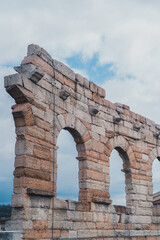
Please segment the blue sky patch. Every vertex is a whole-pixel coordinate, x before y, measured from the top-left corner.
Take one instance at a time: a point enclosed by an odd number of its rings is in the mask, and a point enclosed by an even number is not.
[[[85,71],[89,77],[89,80],[94,82],[97,84],[103,84],[104,82],[105,81],[111,79],[115,76],[114,67],[113,69],[113,64],[109,64],[101,65],[99,63],[99,55],[97,54],[93,54],[95,55],[91,58],[93,59],[84,60],[81,54],[77,54],[79,55],[75,55],[66,59],[67,62],[70,67],[76,69],[85,70]]]
[[[3,204],[5,204],[6,205],[11,203],[11,197],[13,193],[13,182],[3,182],[3,185],[1,182],[0,187],[0,205]]]

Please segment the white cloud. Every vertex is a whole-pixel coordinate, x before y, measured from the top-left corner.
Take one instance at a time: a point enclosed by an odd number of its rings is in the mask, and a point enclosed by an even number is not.
[[[102,85],[106,90],[107,99],[111,100],[113,102],[118,102],[123,103],[129,105],[131,110],[155,121],[158,123],[160,122],[160,114],[159,116],[160,107],[159,103],[160,99],[159,91],[160,87],[160,83],[158,80],[152,81],[146,81],[140,80],[136,78],[128,78],[124,77],[123,79],[121,78],[115,78],[111,80],[107,81]]]
[[[119,193],[119,194],[114,195],[113,199],[112,197],[113,203],[112,201],[113,205],[117,205],[126,206],[126,200],[124,194]]]
[[[14,3],[10,3],[8,8],[7,1],[1,5],[0,13],[0,19],[1,43],[0,48],[1,54],[0,63],[3,64],[20,62],[26,53],[26,46],[30,43],[36,43],[40,45],[50,52],[54,56],[63,59],[81,52],[84,59],[92,57],[94,53],[98,53],[99,59],[99,64],[112,63],[116,73],[115,78],[103,84],[106,89],[107,94],[107,98],[113,101],[123,102],[130,105],[133,110],[158,121],[157,113],[160,109],[159,105],[160,71],[159,65],[160,59],[160,31],[159,33],[160,19],[159,13],[160,7],[159,1],[129,1],[125,0],[119,1],[93,0],[83,1],[46,0],[45,2],[36,0],[30,5],[31,1],[29,0],[27,4],[19,0],[15,0]],[[128,75],[135,77],[130,79]],[[123,92],[118,90],[123,88]]]
[[[0,177],[0,182],[6,182],[11,179],[7,177]]]
[[[79,74],[84,77],[88,79],[89,79],[89,77],[85,70],[86,69],[78,69],[74,68],[72,69],[75,73]]]
[[[54,57],[63,60],[76,54],[81,54],[84,60],[91,58],[96,52],[99,58],[99,65],[104,65],[110,62],[115,73],[112,79],[104,82],[103,85],[105,87],[108,99],[114,102],[121,102],[131,106],[131,110],[139,113],[159,122],[160,116],[160,97],[159,93],[160,85],[160,69],[159,65],[160,61],[160,34],[159,30],[160,24],[160,2],[156,1],[142,0],[143,1],[117,0],[80,0],[82,1],[74,0],[45,0],[23,1],[17,0],[11,1],[7,0],[1,3],[0,14],[0,25],[1,39],[0,50],[1,54],[0,61],[0,109],[1,113],[0,136],[0,148],[1,154],[0,158],[2,165],[6,166],[2,158],[7,155],[7,147],[5,148],[8,142],[9,149],[13,149],[14,128],[12,120],[10,107],[14,102],[5,91],[3,87],[3,76],[8,75],[14,72],[9,64],[18,65],[26,54],[26,46],[31,43],[37,44],[43,47]],[[86,70],[80,69],[80,72],[86,73]]]

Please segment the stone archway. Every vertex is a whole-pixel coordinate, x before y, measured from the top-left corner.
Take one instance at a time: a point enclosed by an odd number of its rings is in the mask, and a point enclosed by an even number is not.
[[[131,172],[131,168],[135,161],[135,158],[134,153],[131,147],[125,138],[121,136],[116,136],[108,140],[106,147],[107,146],[108,151],[107,152],[108,162],[109,160],[109,158],[114,148],[118,152],[123,162],[123,168],[122,170],[125,174],[125,182],[126,200],[126,205],[128,206],[132,206],[131,196],[132,192],[132,181]],[[108,165],[110,165],[109,163]]]
[[[85,178],[84,173],[86,170],[85,166],[82,162],[81,164],[80,162],[86,161],[86,159],[87,153],[86,155],[87,147],[87,142],[91,140],[91,137],[88,130],[84,124],[77,118],[72,114],[68,113],[70,114],[59,114],[56,118],[56,122],[55,120],[56,126],[55,125],[56,139],[56,143],[57,141],[58,136],[62,129],[67,130],[72,136],[76,144],[76,146],[78,154],[77,159],[79,162],[79,202],[80,201],[81,201],[88,197],[87,196],[85,197],[84,193],[83,195],[83,199],[81,199],[81,193],[86,185],[86,176]],[[54,167],[55,169],[55,175],[56,173],[55,179],[57,179],[57,160],[55,160],[56,162]]]

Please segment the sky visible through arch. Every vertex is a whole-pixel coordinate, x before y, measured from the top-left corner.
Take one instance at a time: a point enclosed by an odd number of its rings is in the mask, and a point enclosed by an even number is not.
[[[11,113],[11,107],[14,103],[13,99],[5,92],[3,85],[3,76],[14,73],[13,66],[19,65],[21,61],[26,54],[27,45],[31,43],[37,44],[45,49],[55,58],[64,62],[81,74],[102,87],[106,88],[106,97],[109,101],[124,103],[130,106],[131,110],[160,123],[160,69],[159,65],[160,61],[160,1],[156,0],[152,1],[146,0],[136,1],[124,0],[98,0],[44,0],[24,1],[16,0],[12,1],[6,0],[0,0],[0,31],[1,35],[0,46],[0,108],[1,112],[0,119],[0,204],[10,202],[13,186],[13,177],[15,134],[14,125]],[[159,165],[157,165],[155,175],[159,170]],[[156,182],[160,181],[156,176]]]

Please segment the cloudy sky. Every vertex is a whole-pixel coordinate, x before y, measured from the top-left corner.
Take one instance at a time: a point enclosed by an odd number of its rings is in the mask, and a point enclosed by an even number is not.
[[[3,76],[14,73],[13,66],[19,65],[21,61],[26,54],[27,45],[31,43],[37,44],[46,49],[53,57],[66,63],[71,67],[99,85],[106,89],[106,98],[113,102],[119,102],[124,103],[130,106],[132,110],[153,120],[160,124],[160,65],[160,1],[156,0],[149,1],[149,0],[83,0],[30,0],[26,1],[18,0],[0,0],[0,108],[1,112],[0,119],[0,203],[9,203],[12,192],[12,176],[14,160],[14,151],[15,137],[13,120],[11,114],[11,106],[15,103],[5,92],[3,85]],[[63,189],[60,179],[59,182],[59,196],[76,198],[77,182],[71,192],[66,189],[70,189],[68,181]],[[75,156],[70,156],[68,152],[63,151],[59,152],[59,158],[62,160],[64,155],[73,168],[73,173],[78,166],[75,159],[76,153],[75,149]],[[117,191],[117,184],[113,181],[113,186],[111,191],[112,199],[116,198],[119,203],[123,203],[123,182],[121,191]],[[111,162],[114,170],[117,165],[120,168],[121,161],[114,152]],[[67,149],[60,139],[58,145],[62,144],[63,150]],[[159,181],[157,171],[154,178]],[[124,183],[124,177],[122,174],[120,178]],[[71,150],[74,144],[70,139],[68,144],[73,144]],[[68,135],[61,133],[68,140]],[[155,168],[159,168],[159,163]]]

